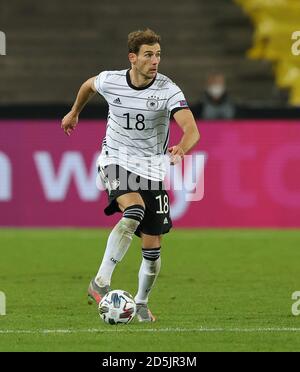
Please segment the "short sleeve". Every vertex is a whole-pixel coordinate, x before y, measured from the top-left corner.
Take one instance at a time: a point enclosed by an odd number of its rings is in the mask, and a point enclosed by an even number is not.
[[[169,93],[169,97],[167,103],[167,108],[169,112],[170,112],[172,116],[176,111],[183,109],[189,108],[187,102],[183,93],[179,87],[175,84],[170,85]]]
[[[104,94],[103,88],[103,84],[106,79],[108,71],[104,71],[100,73],[99,74],[94,81],[94,84],[96,91],[102,95]]]

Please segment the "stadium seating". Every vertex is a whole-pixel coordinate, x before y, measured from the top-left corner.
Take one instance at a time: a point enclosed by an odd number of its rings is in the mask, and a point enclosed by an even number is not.
[[[292,55],[292,34],[300,29],[300,2],[297,0],[235,0],[236,3],[240,5],[252,20],[255,27],[252,46],[247,53],[248,57],[254,59],[263,59],[271,61],[274,65],[275,79],[279,87],[286,88],[290,88],[289,103],[293,106],[300,106],[299,82],[300,64],[300,57]]]
[[[300,76],[300,65],[296,63],[292,60],[286,59],[282,59],[277,62],[277,63],[275,67],[276,81],[279,87],[286,88],[292,87],[295,83],[295,82]]]
[[[139,0],[132,0],[129,7],[123,0],[107,1],[90,0],[87,4],[79,0],[60,2],[56,0],[42,4],[33,0],[29,0],[23,3],[12,0],[10,6],[0,11],[0,23],[7,36],[7,56],[0,58],[0,104],[70,104],[73,100],[80,84],[87,78],[96,74],[101,70],[126,68],[128,65],[126,43],[127,34],[132,30],[148,27],[152,28],[162,35],[163,55],[160,71],[173,78],[184,91],[190,103],[199,102],[207,75],[213,71],[220,71],[225,74],[230,92],[236,100],[253,104],[257,102],[276,105],[282,101],[278,90],[274,89],[274,81],[271,71],[271,63],[259,60],[247,60],[244,53],[251,46],[252,28],[247,15],[243,14],[243,10],[232,1],[224,0],[212,0],[208,1],[190,0],[188,4],[166,0],[160,3],[159,10],[145,10],[145,5]]]

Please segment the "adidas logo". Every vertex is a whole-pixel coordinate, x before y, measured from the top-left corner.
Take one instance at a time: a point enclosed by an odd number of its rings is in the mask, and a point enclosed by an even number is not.
[[[168,220],[166,216],[164,219],[163,225],[164,224],[168,224]]]
[[[113,102],[113,103],[118,104],[122,104],[120,98],[116,98]]]

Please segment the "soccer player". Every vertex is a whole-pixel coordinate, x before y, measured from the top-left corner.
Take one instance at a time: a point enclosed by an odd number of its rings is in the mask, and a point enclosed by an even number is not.
[[[115,268],[125,255],[135,234],[141,238],[142,248],[142,260],[138,276],[138,289],[135,299],[137,306],[137,319],[142,322],[156,321],[148,307],[148,296],[160,271],[161,263],[160,255],[162,235],[168,232],[172,225],[169,213],[169,198],[163,184],[166,169],[165,162],[166,156],[172,164],[176,164],[198,141],[200,137],[194,118],[179,87],[163,74],[157,73],[161,57],[160,36],[150,29],[131,32],[128,36],[128,56],[131,68],[119,71],[104,71],[84,82],[80,88],[74,104],[70,112],[63,118],[61,126],[66,134],[70,135],[77,125],[80,112],[92,96],[97,92],[105,98],[109,106],[106,135],[102,143],[102,150],[97,162],[99,174],[105,186],[108,196],[108,206],[104,209],[106,216],[118,212],[123,212],[122,217],[110,233],[103,259],[98,272],[88,287],[89,302],[95,301],[99,303],[101,299],[110,289],[112,275]],[[179,143],[168,149],[170,117],[173,117],[184,133]]]

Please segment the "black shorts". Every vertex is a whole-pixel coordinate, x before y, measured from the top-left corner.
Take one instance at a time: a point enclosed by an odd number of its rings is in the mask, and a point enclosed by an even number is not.
[[[98,167],[98,171],[108,196],[108,206],[103,210],[107,216],[121,211],[116,200],[119,196],[133,192],[138,192],[141,196],[145,204],[145,213],[144,218],[135,233],[139,237],[141,232],[150,235],[159,235],[168,233],[172,226],[172,222],[170,216],[170,208],[169,197],[164,187],[163,182],[153,181],[144,178],[124,169],[118,165],[113,164],[102,168]]]

